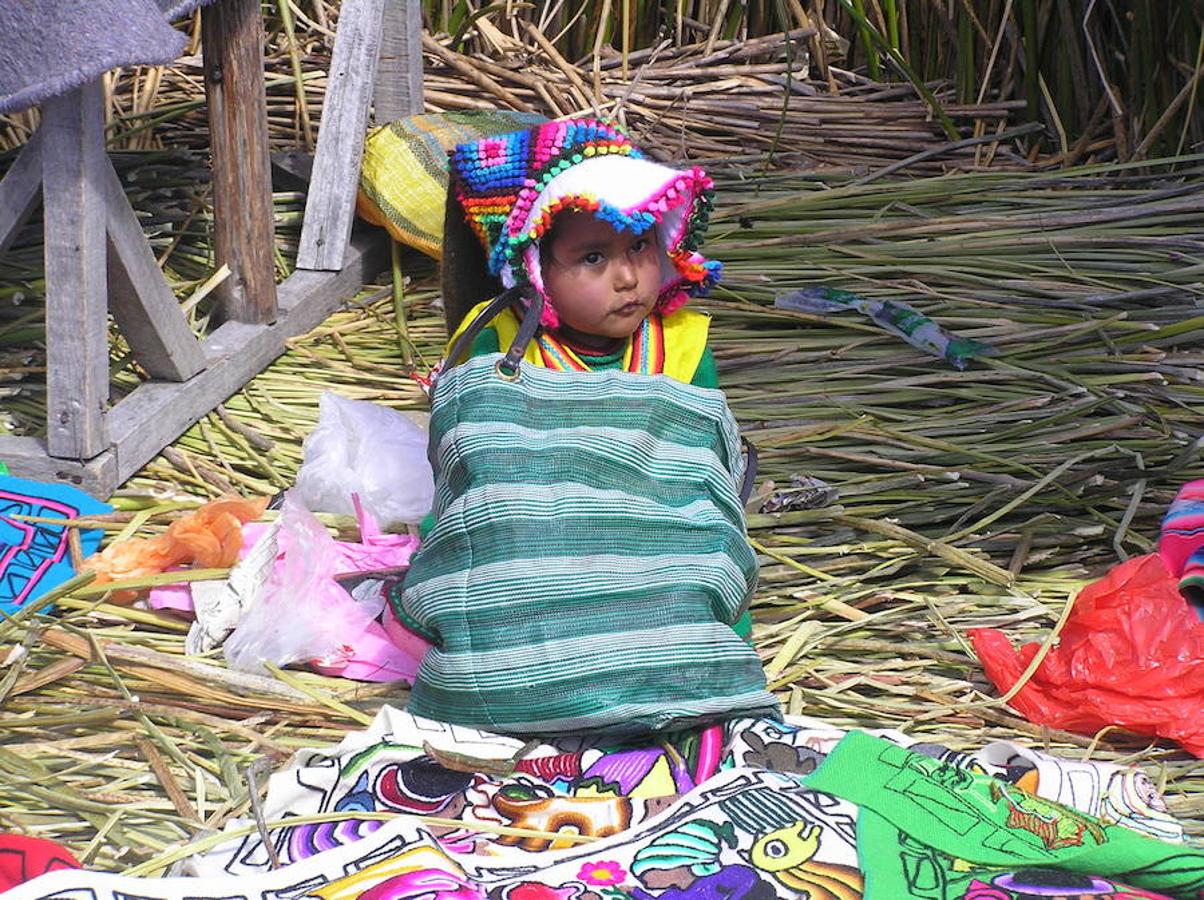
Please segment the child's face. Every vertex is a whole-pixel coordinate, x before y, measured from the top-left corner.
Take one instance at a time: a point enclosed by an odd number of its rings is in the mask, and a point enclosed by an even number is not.
[[[653,308],[658,297],[662,274],[660,265],[662,253],[657,244],[655,228],[636,236],[628,231],[620,232],[589,213],[565,212],[558,219],[548,247],[544,252],[542,265],[545,288],[563,325],[583,334],[611,338],[624,338],[632,334]]]

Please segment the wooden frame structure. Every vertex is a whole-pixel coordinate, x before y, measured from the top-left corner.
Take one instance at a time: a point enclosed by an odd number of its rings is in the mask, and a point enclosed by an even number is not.
[[[277,287],[273,278],[271,191],[263,71],[263,30],[258,0],[221,0],[202,11],[206,82],[213,151],[216,256],[232,270],[218,297],[223,322],[201,341],[192,333],[159,268],[104,149],[104,124],[98,81],[43,103],[43,123],[0,183],[0,254],[5,250],[42,195],[45,224],[47,371],[47,439],[0,435],[0,457],[16,475],[45,481],[66,480],[104,497],[284,351],[287,339],[311,330],[388,263],[387,238],[382,230],[352,230],[360,163],[371,105],[381,122],[422,111],[421,9],[417,0],[343,0],[307,201],[295,272]],[[107,315],[110,311],[149,379],[109,409]]]

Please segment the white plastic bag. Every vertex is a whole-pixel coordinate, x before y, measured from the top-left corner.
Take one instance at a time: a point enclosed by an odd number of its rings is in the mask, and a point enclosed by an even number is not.
[[[223,647],[230,667],[241,671],[261,673],[264,659],[280,667],[303,660],[314,660],[330,666],[344,659],[350,645],[362,634],[381,609],[380,604],[359,603],[331,577],[341,570],[342,554],[325,527],[289,491],[280,514],[275,563],[270,574]]]
[[[433,474],[427,456],[427,433],[399,412],[371,402],[352,400],[326,390],[320,398],[318,427],[303,442],[303,462],[296,483],[296,493],[309,510],[354,515],[351,494],[358,494],[366,509],[386,528],[421,521],[431,508],[434,494]]]

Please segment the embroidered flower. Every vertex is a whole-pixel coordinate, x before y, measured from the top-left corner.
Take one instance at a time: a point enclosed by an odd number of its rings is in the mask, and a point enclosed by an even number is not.
[[[609,886],[621,883],[625,878],[627,873],[621,865],[615,861],[604,860],[585,863],[578,873],[578,878],[588,884],[596,886]]]

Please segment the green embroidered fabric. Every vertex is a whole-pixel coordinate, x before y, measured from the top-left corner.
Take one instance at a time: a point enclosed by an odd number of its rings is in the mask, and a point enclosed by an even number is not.
[[[1204,849],[1160,841],[1040,798],[996,778],[965,771],[863,733],[853,732],[843,739],[805,783],[808,787],[858,804],[858,857],[865,876],[864,900],[959,900],[967,896],[987,900],[1005,895],[990,886],[1000,873],[1048,870],[1117,879],[1134,887],[1186,900],[1204,896]],[[1063,896],[1087,896],[1088,890],[1067,890]]]

